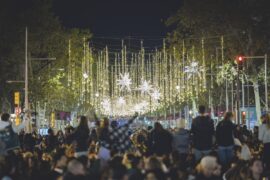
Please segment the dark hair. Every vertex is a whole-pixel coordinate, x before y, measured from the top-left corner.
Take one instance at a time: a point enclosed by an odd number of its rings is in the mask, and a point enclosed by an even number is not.
[[[88,129],[88,121],[86,116],[81,116],[80,118],[80,122],[78,126],[79,130],[81,128],[86,128],[87,127]]]
[[[113,120],[111,123],[111,127],[113,128],[117,128],[118,124],[116,120]]]
[[[154,127],[155,129],[159,130],[163,130],[163,126],[158,122],[155,122]]]
[[[224,115],[224,120],[229,120],[233,117],[233,113],[231,112],[226,112]]]
[[[200,114],[204,114],[206,110],[205,106],[204,105],[200,105],[199,108],[199,112]]]
[[[4,121],[9,121],[10,115],[9,113],[3,113],[1,116],[1,120]]]
[[[254,165],[253,164],[257,161],[261,161],[261,162],[263,161],[259,158],[255,157],[253,158],[249,161],[249,165],[250,167]]]
[[[54,133],[53,129],[51,128],[49,128],[47,132],[49,135],[53,135]]]

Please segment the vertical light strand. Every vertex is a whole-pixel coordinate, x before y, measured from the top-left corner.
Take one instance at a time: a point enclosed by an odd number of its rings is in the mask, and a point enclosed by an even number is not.
[[[226,111],[229,111],[229,101],[228,88],[228,84],[227,75],[225,75],[225,93],[226,107]],[[222,66],[224,63],[224,39],[222,35],[221,37],[221,54]]]
[[[71,62],[71,42],[69,38],[68,49],[68,87],[70,87],[71,83],[71,72],[72,68],[71,65],[72,67]]]
[[[205,54],[205,42],[203,37],[202,40],[202,54],[203,68],[203,88],[206,89],[206,69]]]

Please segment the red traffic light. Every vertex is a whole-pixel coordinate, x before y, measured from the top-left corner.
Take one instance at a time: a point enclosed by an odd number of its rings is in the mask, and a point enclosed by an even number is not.
[[[243,61],[243,57],[241,56],[239,56],[238,59],[238,61]]]
[[[239,62],[243,62],[244,60],[244,56],[237,56],[236,60]]]

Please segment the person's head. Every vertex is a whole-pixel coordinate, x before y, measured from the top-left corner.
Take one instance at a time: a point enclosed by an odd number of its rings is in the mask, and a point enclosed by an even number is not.
[[[57,136],[63,136],[63,134],[62,130],[58,130],[60,131],[57,131]]]
[[[253,132],[256,133],[258,133],[259,129],[259,127],[258,126],[254,126]]]
[[[262,114],[260,118],[261,118],[261,121],[263,124],[266,123],[267,115],[267,113],[263,113],[265,114]]]
[[[214,176],[218,173],[216,172],[220,167],[218,163],[217,164],[217,159],[215,157],[211,156],[206,156],[202,158],[198,166],[197,165],[197,169],[198,173],[200,173],[204,175],[204,176],[209,178],[210,177]]]
[[[158,122],[155,122],[154,127],[155,130],[162,130],[163,129],[162,125]]]
[[[156,156],[152,156],[147,159],[146,160],[145,165],[145,169],[148,170],[158,169],[162,169],[162,164],[158,159]]]
[[[204,105],[200,105],[199,108],[199,114],[203,115],[204,113],[205,115],[206,109]]]
[[[231,112],[226,112],[224,115],[224,120],[227,120],[232,121],[234,117],[234,114]]]
[[[65,135],[67,135],[71,134],[71,128],[69,126],[65,128]]]
[[[1,116],[1,120],[6,122],[9,121],[10,117],[10,114],[8,113],[3,113]]]
[[[48,135],[54,135],[54,132],[52,128],[49,128],[48,131]]]
[[[81,116],[80,119],[79,126],[77,127],[85,127],[83,128],[87,127],[88,129],[88,121],[86,116]]]
[[[70,161],[67,166],[67,171],[73,175],[76,176],[82,175],[82,176],[86,174],[85,169],[82,163],[79,161],[75,159],[74,159]]]
[[[264,117],[263,120],[264,118],[263,123],[266,124],[269,129],[270,129],[270,114],[267,113]]]
[[[111,122],[111,127],[113,128],[117,128],[118,126],[117,120],[116,122],[115,120]]]
[[[256,158],[255,158],[251,160],[249,164],[249,167],[252,173],[254,179],[258,179],[255,177],[260,177],[262,174],[264,169],[263,168],[263,164],[261,160]]]
[[[63,148],[59,149],[57,149],[53,157],[53,160],[55,164],[55,167],[63,169],[65,168],[67,164],[67,160],[68,160],[65,154],[65,149]]]
[[[100,126],[100,127],[104,128],[108,128],[109,126],[109,119],[107,118],[105,118],[101,121]]]

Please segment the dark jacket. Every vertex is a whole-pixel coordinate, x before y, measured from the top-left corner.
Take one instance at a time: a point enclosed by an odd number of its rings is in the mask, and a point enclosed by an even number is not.
[[[193,144],[194,148],[198,150],[210,150],[212,147],[213,143],[212,143],[214,132],[214,124],[212,119],[208,116],[199,116],[194,119],[193,120],[192,124],[191,129]]]
[[[77,128],[74,133],[73,136],[74,140],[76,143],[76,152],[80,152],[87,151],[89,146],[89,129],[87,128]]]
[[[234,128],[235,127],[233,123],[229,120],[223,120],[219,122],[216,129],[216,140],[218,145],[221,146],[225,146],[225,147],[234,145],[234,140],[233,136]]]
[[[187,154],[189,150],[190,140],[190,134],[188,130],[184,129],[180,128],[182,129],[180,129],[174,134],[173,141],[173,149],[179,152],[180,153],[182,153]]]
[[[171,153],[172,151],[172,142],[173,138],[171,134],[171,133],[164,129],[163,129],[159,131],[154,129],[151,133],[150,138],[151,136],[151,148],[152,152],[158,155],[159,156]]]

